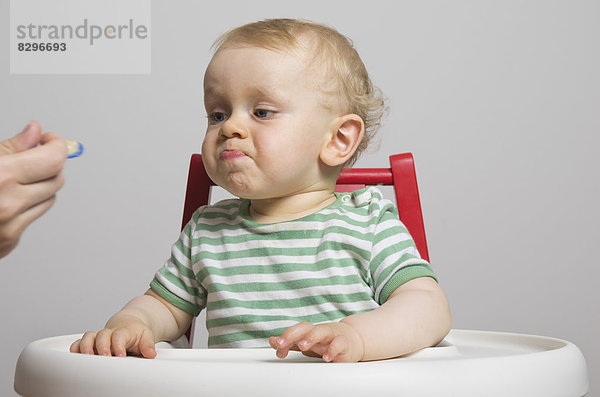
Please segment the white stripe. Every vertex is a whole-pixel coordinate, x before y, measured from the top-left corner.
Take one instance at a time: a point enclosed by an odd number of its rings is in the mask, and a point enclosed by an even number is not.
[[[190,241],[189,236],[184,232],[186,231],[182,231],[179,239],[184,246],[189,247],[190,245]],[[194,226],[196,225],[191,225],[192,228],[196,227]]]
[[[279,328],[287,328],[294,325],[298,323],[298,321],[290,320],[277,320],[279,321],[263,322],[257,322],[249,323],[246,325],[240,324],[230,325],[218,327],[212,327],[211,330],[210,336],[221,336],[250,330],[255,331],[266,331]]]
[[[208,230],[196,229],[192,235],[192,239],[232,237],[237,237],[247,235],[253,235],[257,233],[273,233],[294,231],[315,230],[325,230],[329,228],[338,227],[345,228],[356,232],[361,235],[369,232],[363,227],[354,225],[341,218],[331,218],[324,222],[304,221],[290,221],[276,224],[260,225],[247,229],[227,229],[215,228],[214,231]],[[214,226],[224,225],[234,226],[238,226],[244,221],[240,216],[233,219],[219,218],[202,220],[205,225]],[[348,217],[356,221],[368,224],[372,217],[368,216],[360,216],[350,213],[346,213],[343,215],[353,215]],[[335,213],[338,217],[341,215]]]
[[[339,285],[311,286],[304,288],[300,288],[292,290],[270,291],[255,291],[243,292],[221,291],[211,293],[211,301],[218,301],[226,299],[235,299],[247,302],[270,300],[284,300],[304,298],[315,296],[328,295],[348,295],[358,293],[364,293],[372,297],[374,291],[367,285],[360,282],[355,284]]]
[[[223,217],[209,218],[202,218],[202,227],[211,226],[209,227],[224,225],[236,226],[240,224],[241,220],[239,216],[232,219],[227,218]],[[207,230],[202,230],[201,228],[197,228],[192,235],[193,239],[201,238],[206,233],[211,233]],[[239,233],[239,230],[231,230],[234,234],[232,235],[236,235],[235,233]],[[218,233],[221,231],[217,229]]]
[[[228,243],[221,245],[214,245],[204,244],[197,246],[198,252],[204,251],[209,253],[216,254],[230,252],[243,251],[260,248],[283,248],[288,249],[301,248],[317,248],[323,244],[328,243],[342,243],[350,245],[362,250],[371,250],[371,242],[349,235],[345,235],[338,233],[327,233],[320,238],[286,239],[287,240],[267,239],[259,239],[244,241],[236,243]]]
[[[363,267],[367,266],[368,262],[358,254],[351,251],[331,250],[324,250],[318,253],[316,257],[312,255],[295,256],[279,255],[273,255],[265,258],[251,257],[235,258],[227,260],[211,259],[208,258],[202,259],[202,263],[194,264],[193,268],[197,271],[196,266],[209,267],[225,269],[233,267],[253,266],[260,265],[266,266],[268,265],[272,266],[280,264],[315,264],[323,261],[344,259],[349,258],[359,261]],[[192,255],[196,254],[193,249]]]
[[[201,211],[203,215],[207,213],[213,214],[215,213],[231,215],[238,212],[239,206],[234,202],[238,199],[234,200],[225,200],[220,202],[213,205],[207,206]],[[225,208],[229,206],[231,208]]]
[[[372,248],[371,257],[374,258],[382,251],[391,246],[403,243],[407,241],[411,241],[412,239],[409,233],[399,233],[397,234],[393,234],[381,240],[375,244]]]
[[[194,289],[198,289],[198,284],[196,278],[192,279],[182,274],[178,266],[169,260],[168,260],[163,268],[165,270],[180,280],[186,286]],[[155,273],[159,275],[159,272]]]
[[[422,263],[426,262],[424,260],[418,257],[413,259],[409,259],[403,262],[400,262],[401,257],[406,254],[414,254],[414,247],[408,247],[405,249],[394,253],[386,257],[382,263],[378,267],[373,276],[375,284],[379,284],[380,282],[379,278],[382,272],[391,266],[396,266],[399,268],[406,266],[410,264]]]
[[[356,273],[356,269],[352,266],[345,267],[334,267],[312,271],[295,271],[276,273],[266,273],[244,274],[223,276],[214,274],[210,274],[210,282],[228,285],[255,283],[279,283],[309,279],[325,279],[338,276],[341,277],[354,275],[358,280],[361,276]]]
[[[191,266],[190,259],[184,254],[181,251],[176,245],[173,245],[171,250],[171,254],[173,258],[177,260],[181,265],[191,270]],[[176,267],[176,266],[178,266],[173,263],[171,264]],[[171,262],[170,259],[169,262]]]

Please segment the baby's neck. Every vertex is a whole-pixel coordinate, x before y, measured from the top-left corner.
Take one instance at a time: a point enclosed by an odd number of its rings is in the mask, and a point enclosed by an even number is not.
[[[253,220],[258,223],[277,223],[301,218],[316,212],[332,203],[336,200],[336,196],[332,191],[316,191],[298,194],[290,196],[270,199],[253,199],[249,209],[249,213]]]

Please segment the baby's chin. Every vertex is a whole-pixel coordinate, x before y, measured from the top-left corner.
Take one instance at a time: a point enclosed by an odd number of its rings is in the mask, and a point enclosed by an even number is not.
[[[271,192],[264,189],[254,189],[250,187],[245,186],[241,187],[235,186],[220,186],[232,195],[239,198],[243,199],[254,200],[265,200],[274,199],[278,197],[276,192]]]
[[[252,200],[264,200],[277,198],[283,196],[280,186],[277,182],[268,182],[259,175],[243,172],[231,172],[226,175],[218,173],[214,177],[209,174],[212,180],[219,186],[235,197]]]
[[[260,192],[255,192],[247,190],[239,189],[231,189],[223,188],[227,191],[232,195],[239,198],[244,199],[252,200],[269,199],[273,198],[273,197],[263,194],[258,193]]]
[[[232,180],[224,181],[221,183],[215,181],[218,185],[232,195],[244,199],[255,199],[262,198],[260,192],[256,191],[253,187],[244,181],[238,181],[231,177]]]

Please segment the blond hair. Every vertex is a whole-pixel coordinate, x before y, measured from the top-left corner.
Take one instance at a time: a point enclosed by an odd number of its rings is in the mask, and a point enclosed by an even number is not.
[[[326,79],[319,87],[328,94],[337,94],[342,110],[356,114],[363,120],[365,129],[364,136],[353,156],[347,161],[344,167],[351,167],[366,149],[378,130],[386,107],[381,90],[372,84],[365,66],[351,40],[334,29],[324,25],[305,20],[295,19],[269,19],[236,27],[222,34],[211,47],[217,52],[221,49],[238,45],[255,46],[272,50],[296,53],[306,49],[298,39],[306,36],[313,46],[312,51],[314,61],[320,61],[320,66],[324,68]]]

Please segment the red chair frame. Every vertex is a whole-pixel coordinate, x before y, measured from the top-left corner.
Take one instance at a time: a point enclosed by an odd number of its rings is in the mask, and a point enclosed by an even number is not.
[[[368,185],[393,185],[400,219],[409,231],[422,258],[429,261],[429,257],[426,239],[413,157],[411,153],[404,153],[390,156],[390,168],[355,168],[343,171],[337,181],[336,192],[350,192],[364,187]],[[182,223],[182,229],[188,223],[196,209],[201,206],[209,204],[211,187],[216,185],[206,173],[200,154],[192,154],[190,163]],[[194,321],[186,333],[191,348],[192,345],[195,323]]]

